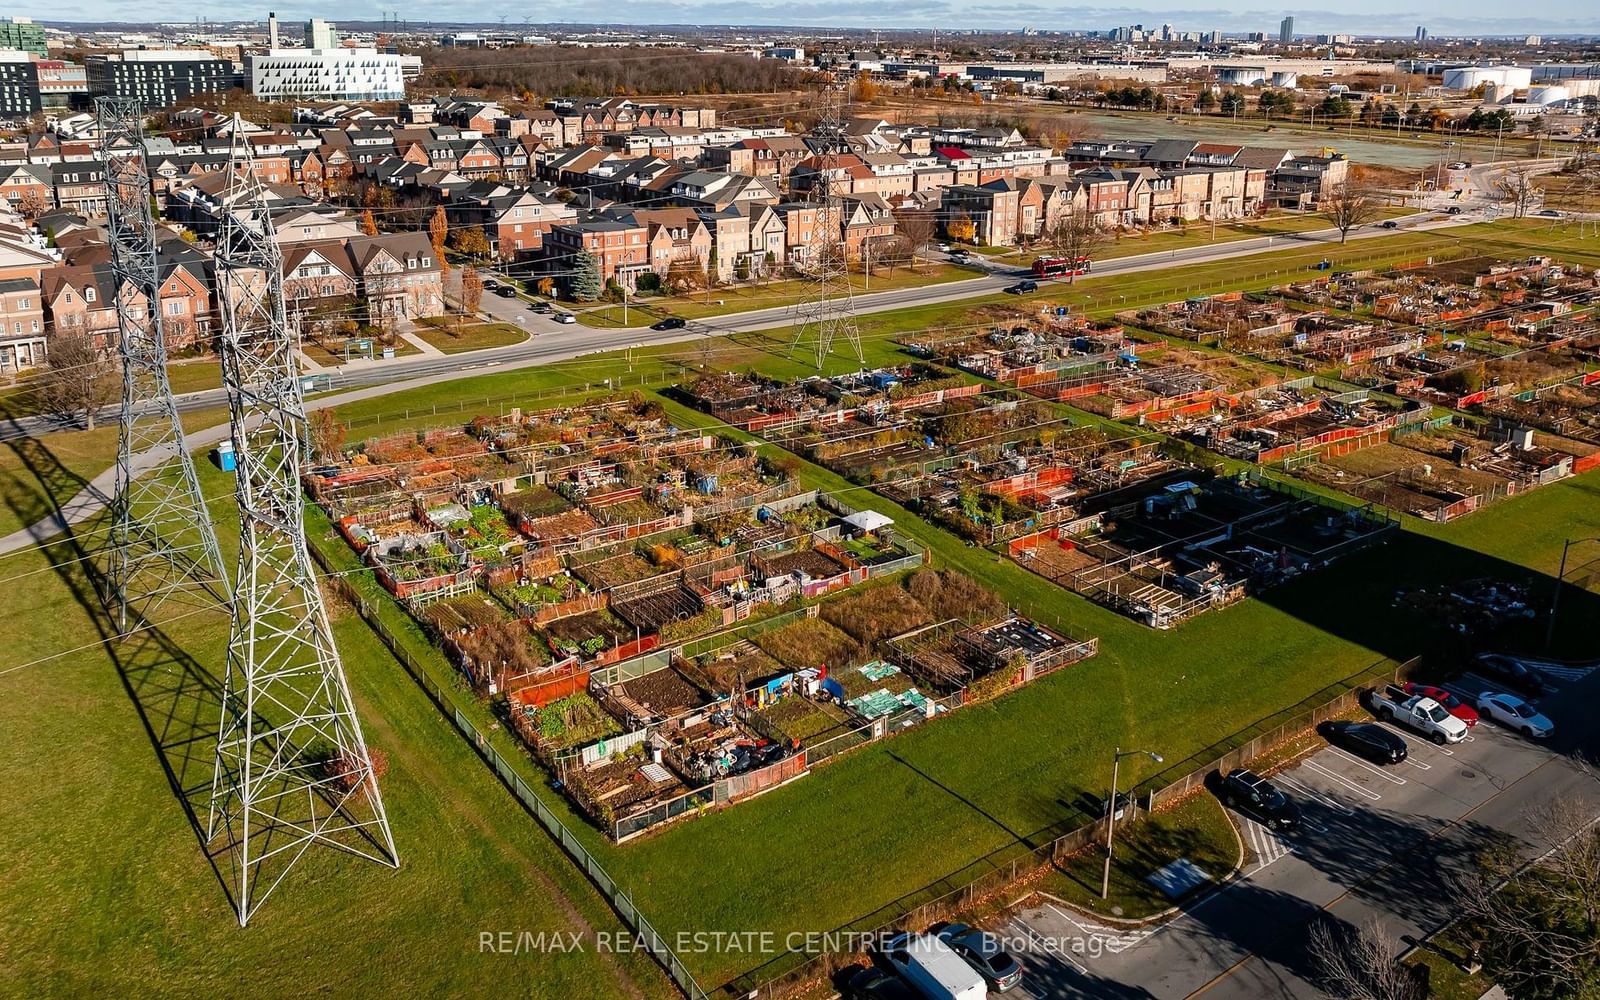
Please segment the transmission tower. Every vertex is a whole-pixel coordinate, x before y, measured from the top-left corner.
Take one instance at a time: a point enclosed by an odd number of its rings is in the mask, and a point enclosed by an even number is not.
[[[142,123],[144,109],[138,100],[103,97],[96,100],[107,191],[108,230],[123,379],[107,601],[118,614],[122,632],[136,619],[148,616],[165,598],[198,582],[223,594],[226,590],[222,559],[175,404],[168,377],[159,292],[161,277],[156,254],[156,235]]]
[[[236,118],[216,259],[223,334],[223,379],[229,400],[241,535],[221,723],[208,820],[208,840],[224,837],[233,856],[235,907],[243,926],[310,846],[321,843],[394,868],[398,861],[372,761],[359,724],[307,548],[299,478],[307,421],[284,304],[282,262],[263,189]]]
[[[813,255],[805,291],[795,308],[796,327],[790,353],[807,342],[812,346],[816,368],[823,367],[835,341],[842,338],[849,343],[858,362],[864,360],[850,282],[848,252],[843,237],[843,199],[835,175],[839,169],[837,156],[851,151],[846,143],[838,93],[824,90],[822,97],[822,114],[815,131],[820,147],[816,152],[824,166],[816,175],[824,191],[819,203],[819,228],[828,235],[817,246],[817,253]]]

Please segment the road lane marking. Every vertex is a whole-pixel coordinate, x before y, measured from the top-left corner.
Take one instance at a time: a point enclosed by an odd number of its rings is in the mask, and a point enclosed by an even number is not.
[[[1039,949],[1030,953],[1047,957],[1056,957],[1064,959],[1081,973],[1087,974],[1087,968],[1072,957],[1069,952],[1055,945],[1047,938],[1040,934],[1024,921],[1018,920],[1014,922],[1023,932],[1031,944]]]

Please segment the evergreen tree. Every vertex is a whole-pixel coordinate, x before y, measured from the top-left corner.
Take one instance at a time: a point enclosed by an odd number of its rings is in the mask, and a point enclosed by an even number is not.
[[[574,301],[583,302],[592,302],[599,298],[603,288],[598,260],[590,253],[584,251],[577,254],[572,260],[572,271],[567,280],[569,294]]]

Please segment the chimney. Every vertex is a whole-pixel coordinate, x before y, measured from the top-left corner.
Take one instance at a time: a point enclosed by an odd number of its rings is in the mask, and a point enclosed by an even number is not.
[[[269,12],[268,22],[269,44],[269,50],[275,50],[279,48],[278,22],[275,12]]]

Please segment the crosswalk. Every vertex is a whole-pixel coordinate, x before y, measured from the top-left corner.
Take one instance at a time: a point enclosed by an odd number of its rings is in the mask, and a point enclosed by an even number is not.
[[[1241,815],[1239,818],[1248,848],[1256,863],[1247,873],[1252,875],[1293,852],[1291,845],[1277,833],[1250,818]]]

